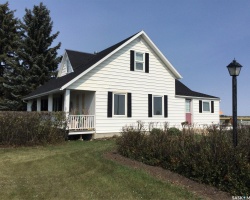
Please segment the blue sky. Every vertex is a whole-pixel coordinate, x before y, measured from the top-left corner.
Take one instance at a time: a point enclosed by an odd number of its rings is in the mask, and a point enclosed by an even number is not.
[[[58,53],[63,54],[65,49],[70,49],[93,53],[95,51],[99,51],[124,39],[143,29],[151,39],[177,70],[184,77],[181,81],[191,89],[200,92],[220,97],[221,101],[220,107],[224,114],[231,115],[232,111],[232,78],[230,77],[226,67],[234,58],[243,66],[240,76],[238,78],[238,115],[250,115],[250,91],[249,87],[250,77],[250,0],[118,0],[44,0],[43,2],[50,11],[51,16],[54,23],[53,32],[60,31],[59,35],[56,42],[62,42],[62,46]],[[32,9],[34,5],[38,5],[41,1],[33,0],[9,0],[10,9],[16,10],[15,16],[19,18],[23,17],[26,8]],[[0,0],[1,4],[7,1]]]

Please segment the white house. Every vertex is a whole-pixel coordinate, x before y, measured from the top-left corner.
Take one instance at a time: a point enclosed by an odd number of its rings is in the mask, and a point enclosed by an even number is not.
[[[66,111],[69,120],[68,125],[70,131],[69,134],[82,134],[89,133],[94,134],[95,138],[110,136],[120,132],[123,126],[134,124],[139,120],[145,123],[146,127],[153,125],[159,127],[168,122],[169,126],[181,127],[182,122],[187,121],[195,126],[199,126],[219,123],[219,98],[205,94],[192,91],[178,80],[182,77],[147,35],[143,30],[134,35],[100,52],[93,54],[67,50],[65,52],[60,65],[57,77],[46,83],[24,98],[27,102],[27,111],[35,110],[40,111],[44,110],[53,111]]]

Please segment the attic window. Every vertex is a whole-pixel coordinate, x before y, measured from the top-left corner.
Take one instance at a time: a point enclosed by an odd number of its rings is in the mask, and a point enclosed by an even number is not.
[[[144,54],[143,53],[135,52],[135,69],[139,71],[143,71],[144,69]]]

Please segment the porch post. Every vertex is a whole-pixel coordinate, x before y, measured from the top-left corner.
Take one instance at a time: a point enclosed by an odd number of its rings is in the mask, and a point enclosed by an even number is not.
[[[69,114],[70,108],[70,90],[67,90],[66,88],[64,95],[64,111],[68,117]]]
[[[48,110],[49,112],[53,111],[53,94],[49,94],[48,99]]]
[[[32,102],[34,101],[30,100],[27,102],[27,111],[32,111]]]
[[[85,113],[83,113],[82,103],[83,99],[82,98],[82,93],[80,93],[79,96],[79,112],[81,115]]]
[[[37,98],[37,111],[41,111],[41,98]]]

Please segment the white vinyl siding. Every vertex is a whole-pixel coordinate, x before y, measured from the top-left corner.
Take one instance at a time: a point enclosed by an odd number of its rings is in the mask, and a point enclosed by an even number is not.
[[[193,99],[192,102],[193,113],[192,114],[195,125],[201,126],[205,125],[218,124],[220,120],[219,119],[219,100],[213,99]],[[204,102],[210,102],[210,107],[211,105],[211,101],[214,101],[214,113],[211,113],[211,106],[209,112],[205,112],[199,113],[199,100],[201,100]]]
[[[63,76],[69,73],[73,72],[73,69],[71,65],[70,61],[66,52],[65,53],[64,55],[59,69],[58,76],[59,77]]]
[[[142,41],[135,40],[114,54],[106,60],[89,72],[68,87],[69,89],[82,90],[96,91],[96,110],[96,136],[97,138],[99,133],[118,133],[121,131],[123,126],[134,124],[139,120],[143,121],[146,129],[151,122],[158,123],[158,127],[167,121],[171,126],[181,127],[181,122],[185,121],[185,99],[175,98],[175,78],[170,71],[161,60],[142,38]],[[126,91],[132,94],[132,117],[128,118],[118,117],[107,118],[107,91]],[[160,117],[162,118],[148,118],[148,94],[159,94],[168,95],[168,118]],[[130,50],[132,49],[136,52],[147,52],[150,56],[149,64],[150,68],[150,73],[135,73],[130,70]]]

